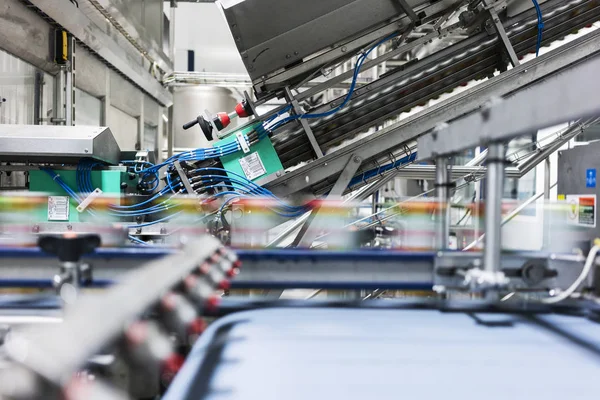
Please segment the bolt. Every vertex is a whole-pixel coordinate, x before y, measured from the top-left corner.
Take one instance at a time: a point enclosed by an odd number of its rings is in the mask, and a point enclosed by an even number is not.
[[[71,231],[72,229],[72,224],[71,226],[70,224],[66,226],[67,230]]]
[[[290,59],[291,57],[291,55],[290,54],[286,54],[285,58],[286,56],[286,59]]]
[[[89,151],[86,147],[84,150],[85,153],[88,153]]]
[[[342,46],[341,50],[344,54],[347,50],[346,46]]]
[[[40,229],[39,225],[34,225],[32,228],[33,233],[39,233]]]
[[[283,174],[282,173],[281,171],[277,171],[276,174],[277,177],[279,177]]]
[[[299,52],[298,51],[294,51],[294,55],[297,56],[299,55]]]
[[[358,156],[355,156],[353,160],[355,163],[359,163],[363,160]]]
[[[485,107],[481,110],[481,114],[484,121],[490,120],[489,119],[491,111],[490,107]]]

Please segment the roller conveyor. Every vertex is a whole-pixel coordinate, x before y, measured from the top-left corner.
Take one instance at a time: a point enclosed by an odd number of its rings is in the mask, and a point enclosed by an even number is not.
[[[350,147],[335,148],[342,143],[353,139],[358,146],[367,145],[374,135],[358,138],[359,134],[392,118],[439,97],[468,82],[494,76],[495,71],[505,71],[508,61],[495,35],[483,31],[415,62],[411,62],[384,75],[380,79],[361,88],[355,92],[350,103],[339,112],[332,116],[310,121],[310,126],[322,150],[332,156],[341,157]],[[545,27],[543,45],[548,45],[600,19],[600,1],[573,0],[568,2],[550,1],[542,5]],[[405,134],[406,140],[391,140],[389,145],[376,154],[364,157],[357,175],[401,159],[415,151],[416,147],[411,140],[440,123],[460,115],[441,113],[436,109],[427,109],[417,115],[424,117],[430,115],[428,126],[415,134],[407,134],[405,128],[410,121],[404,120],[394,125],[396,134]],[[272,140],[285,168],[289,168],[299,163],[314,160],[314,154],[302,127],[296,123],[291,123],[275,132]],[[295,178],[296,170],[265,185],[283,196],[310,189],[313,194],[321,195],[329,191],[341,169],[333,168],[324,157],[300,169],[304,171],[313,171],[327,163],[329,174],[304,174],[311,179],[306,185],[297,185]],[[504,26],[516,53],[521,58],[535,50],[537,29],[537,21],[535,10],[529,10],[505,22]],[[342,99],[337,99],[311,112],[322,112],[334,108]],[[502,97],[516,89],[508,89],[498,94]],[[481,106],[489,97],[478,102],[475,107]],[[472,109],[464,109],[463,113]]]
[[[418,105],[424,105],[426,101],[454,89],[458,85],[490,76],[506,62],[502,60],[497,37],[482,33],[440,51],[397,72],[392,71],[389,75],[367,86],[371,88],[353,97],[347,108],[330,117],[315,121],[310,124],[320,145],[325,151],[369,128]],[[572,1],[545,13],[545,31],[543,44],[547,45],[563,37],[574,29],[580,29],[600,18],[600,2],[588,1]],[[275,144],[284,166],[288,167],[312,158],[310,147],[306,142],[302,129],[298,126],[290,126],[273,136]],[[534,13],[529,12],[504,24],[517,55],[523,56],[535,49],[537,19]],[[323,110],[331,108],[328,104]],[[334,104],[340,103],[339,98]]]

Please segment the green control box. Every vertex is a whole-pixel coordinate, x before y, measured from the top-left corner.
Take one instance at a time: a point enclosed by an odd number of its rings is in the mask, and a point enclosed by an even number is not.
[[[245,177],[254,182],[284,169],[275,150],[269,138],[265,137],[257,143],[250,146],[250,151],[246,153],[242,150],[230,155],[224,156],[220,158],[223,165],[226,170]],[[215,143],[215,146],[230,143],[238,140],[236,132],[221,141]],[[239,131],[243,134],[249,134],[254,128],[256,124]],[[228,175],[232,178],[235,176]]]
[[[31,170],[29,176],[29,186],[30,192],[48,195],[48,208],[36,211],[37,215],[36,219],[40,222],[82,222],[89,213],[85,212],[80,213],[76,208],[79,205],[76,200],[71,197],[45,172],[40,170]],[[126,176],[126,172],[116,170],[91,171],[92,185],[94,189],[99,188],[105,194],[111,196],[120,197],[121,193],[121,182],[123,182]],[[56,170],[60,177],[75,193],[78,193],[75,170]]]

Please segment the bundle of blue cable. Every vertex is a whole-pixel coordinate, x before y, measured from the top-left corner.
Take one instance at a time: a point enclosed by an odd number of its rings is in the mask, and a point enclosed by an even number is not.
[[[203,190],[218,189],[227,189],[211,196],[206,200],[208,201],[225,196],[232,196],[221,205],[219,212],[222,212],[229,203],[234,200],[240,198],[248,198],[259,197],[274,201],[276,205],[268,207],[277,214],[284,217],[293,218],[301,215],[312,208],[308,205],[293,206],[286,203],[280,199],[267,189],[260,186],[249,180],[245,177],[236,173],[219,168],[210,167],[196,169],[190,172],[194,175],[191,181],[192,183],[201,182]]]

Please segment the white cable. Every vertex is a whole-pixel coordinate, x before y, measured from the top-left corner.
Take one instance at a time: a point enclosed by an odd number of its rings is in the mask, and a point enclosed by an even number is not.
[[[592,268],[595,263],[596,256],[600,249],[600,244],[595,244],[592,248],[589,253],[581,273],[574,283],[567,289],[561,293],[557,296],[541,300],[544,304],[555,304],[564,300],[571,296],[575,291],[579,287],[589,274]]]

